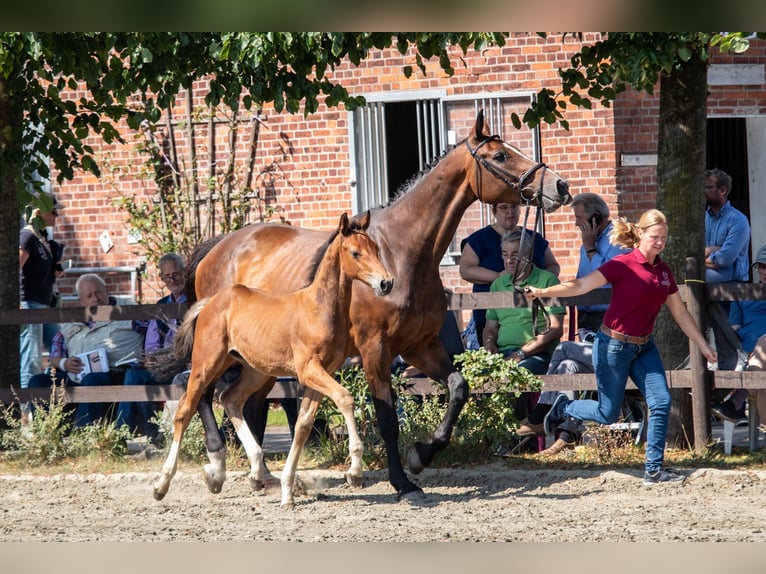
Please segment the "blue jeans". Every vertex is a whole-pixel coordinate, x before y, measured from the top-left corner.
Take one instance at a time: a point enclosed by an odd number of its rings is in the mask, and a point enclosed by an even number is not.
[[[646,472],[654,472],[662,467],[671,401],[663,364],[653,336],[643,345],[628,343],[610,337],[599,330],[594,344],[593,357],[597,380],[598,400],[577,400],[566,403],[562,411],[567,415],[576,419],[594,421],[601,424],[611,424],[617,421],[620,414],[628,377],[632,379],[645,399],[649,412],[645,461]]]
[[[78,403],[75,410],[73,426],[80,427],[85,426],[105,417],[108,413],[111,403]],[[112,384],[112,378],[110,373],[91,373],[82,378],[82,382],[75,382],[71,380],[66,372],[56,369],[55,380],[57,385],[72,386],[78,385],[85,386],[108,385]],[[29,381],[29,388],[40,388],[51,387],[52,383],[52,378],[49,370],[44,373],[38,374],[32,377]]]
[[[118,404],[115,419],[117,426],[126,425],[134,432],[139,435],[144,435],[154,439],[159,433],[158,425],[149,421],[156,415],[155,402],[148,402],[122,402]],[[159,383],[155,382],[148,370],[138,367],[127,368],[123,385],[154,385]]]
[[[20,347],[20,379],[19,384],[20,388],[28,388],[29,382],[32,376],[42,372],[43,334],[44,328],[42,323],[21,324],[19,341]],[[49,306],[45,304],[33,301],[21,301],[21,309],[35,309],[48,308]]]
[[[105,419],[109,413],[112,403],[79,403],[76,409],[74,419],[74,426],[79,427],[86,426],[95,422],[101,419]],[[69,382],[68,385],[93,386],[112,385],[113,382],[111,373],[89,373],[83,377],[81,382]]]
[[[524,367],[532,373],[538,375],[546,374],[551,360],[551,353],[545,352],[541,352],[536,354],[527,356],[522,360],[518,362],[519,366]],[[504,357],[509,358],[519,348],[509,348],[502,351]]]

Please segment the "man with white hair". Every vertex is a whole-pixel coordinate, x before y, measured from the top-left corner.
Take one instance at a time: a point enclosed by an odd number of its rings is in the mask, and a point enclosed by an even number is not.
[[[52,380],[61,385],[99,386],[117,384],[121,383],[122,372],[115,370],[113,366],[121,359],[131,353],[140,354],[143,349],[147,325],[146,321],[124,321],[84,322],[64,324],[59,332],[54,336],[51,347],[49,372],[33,376],[29,382],[29,387],[46,387],[51,385]],[[75,286],[80,304],[84,307],[112,305],[117,305],[117,299],[108,295],[106,284],[100,276],[91,273],[80,276]],[[84,426],[104,417],[107,413],[108,403],[80,403],[75,412],[74,426]],[[89,372],[80,378],[85,366],[80,356],[91,353],[103,349],[110,368],[107,372]]]

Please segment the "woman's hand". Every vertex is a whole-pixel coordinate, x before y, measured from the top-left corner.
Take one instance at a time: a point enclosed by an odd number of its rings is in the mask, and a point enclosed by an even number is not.
[[[718,359],[717,353],[713,348],[706,344],[700,348],[703,354],[710,363],[717,363]]]
[[[538,297],[542,296],[543,289],[535,287],[527,286],[524,290],[524,295],[527,300],[531,301]]]

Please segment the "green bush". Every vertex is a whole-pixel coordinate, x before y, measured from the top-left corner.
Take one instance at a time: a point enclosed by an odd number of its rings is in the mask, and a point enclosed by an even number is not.
[[[24,427],[12,408],[3,406],[3,417],[7,428],[0,438],[0,442],[6,451],[5,456],[10,459],[22,459],[31,466],[36,466],[54,463],[73,457],[97,455],[108,458],[121,458],[127,453],[127,441],[132,435],[126,426],[118,427],[111,421],[102,421],[83,427],[73,427],[71,419],[73,415],[59,399],[61,388],[53,384],[47,405],[40,401],[34,401],[34,414],[30,424]]]
[[[486,461],[502,446],[507,444],[518,424],[514,412],[514,400],[524,391],[539,391],[543,382],[512,360],[505,360],[500,354],[492,354],[484,349],[465,352],[455,357],[455,365],[462,365],[462,373],[473,392],[460,415],[449,446],[437,456],[436,464],[469,463]],[[399,446],[402,453],[417,441],[427,441],[443,419],[447,408],[447,393],[423,397],[415,396],[407,390],[408,380],[393,376],[392,381],[400,423]],[[338,380],[353,394],[357,424],[365,446],[364,463],[372,467],[380,467],[386,464],[385,450],[378,432],[374,407],[369,395],[367,379],[359,366],[337,372]],[[318,416],[328,421],[330,431],[321,440],[319,448],[315,449],[317,458],[325,464],[340,464],[348,461],[348,444],[343,417],[332,402],[325,398],[320,405]]]

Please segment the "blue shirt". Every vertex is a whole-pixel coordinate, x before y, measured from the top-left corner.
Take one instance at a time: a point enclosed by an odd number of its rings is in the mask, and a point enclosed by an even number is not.
[[[717,215],[713,215],[709,207],[705,211],[705,243],[707,247],[720,245],[720,249],[709,256],[711,260],[717,265],[718,269],[706,268],[706,282],[711,283],[738,282],[745,282],[749,280],[749,257],[748,248],[750,240],[750,226],[747,217],[735,208],[727,201]]]
[[[766,301],[732,301],[729,313],[729,322],[732,326],[737,325],[741,325],[737,332],[739,337],[744,351],[749,354],[754,350],[755,344],[759,337],[766,334]]]
[[[580,258],[576,278],[584,277],[596,270],[604,263],[616,256],[629,251],[629,249],[611,244],[609,240],[609,235],[614,227],[611,221],[608,225],[599,235],[596,240],[595,247],[597,251],[590,259],[584,246],[580,247]],[[605,312],[609,305],[586,305],[578,306],[578,310],[589,312]],[[601,288],[608,288],[611,286],[607,284]]]

